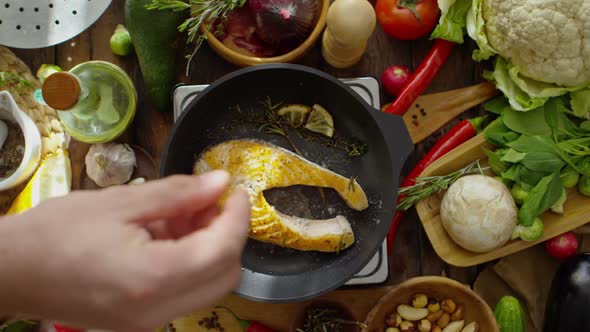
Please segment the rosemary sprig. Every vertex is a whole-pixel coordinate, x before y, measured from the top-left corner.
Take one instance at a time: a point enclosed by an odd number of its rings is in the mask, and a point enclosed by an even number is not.
[[[471,174],[483,174],[489,167],[482,168],[479,159],[461,169],[446,175],[421,177],[416,178],[416,182],[413,186],[403,187],[398,190],[398,195],[402,197],[397,207],[398,212],[407,210],[420,200],[447,189],[450,185],[463,176]]]
[[[32,83],[21,76],[17,73],[11,72],[0,71],[0,88],[5,87],[14,86],[14,89],[18,92],[25,88],[33,89],[34,87]]]
[[[339,317],[340,310],[333,308],[311,308],[306,313],[306,319],[303,328],[298,328],[297,332],[338,332],[343,331],[345,325],[355,325],[366,329],[366,325],[362,322],[346,320]]]
[[[201,24],[205,26],[207,32],[211,31],[212,26],[215,21],[219,19],[225,20],[229,12],[244,6],[247,0],[152,0],[151,4],[146,5],[146,9],[151,10],[164,10],[181,11],[190,10],[190,16],[177,28],[181,32],[188,32],[187,44],[195,42],[195,47],[192,53],[187,56],[188,61],[186,69],[186,75],[189,76],[190,65],[198,50],[206,39],[206,33],[200,33]],[[218,34],[219,30],[214,33]]]

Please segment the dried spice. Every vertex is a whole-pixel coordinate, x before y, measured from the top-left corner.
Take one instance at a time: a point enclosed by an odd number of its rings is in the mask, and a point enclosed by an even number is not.
[[[8,129],[6,140],[0,149],[0,178],[4,178],[8,177],[16,171],[20,165],[23,159],[25,147],[25,142],[24,135],[20,127],[15,123],[8,121],[4,121]]]

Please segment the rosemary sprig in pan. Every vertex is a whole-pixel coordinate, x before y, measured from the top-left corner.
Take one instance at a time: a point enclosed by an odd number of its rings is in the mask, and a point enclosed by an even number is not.
[[[450,185],[463,176],[473,174],[483,174],[489,167],[482,168],[479,159],[461,169],[446,175],[436,176],[418,177],[415,184],[407,187],[403,187],[398,190],[398,195],[402,197],[397,207],[397,210],[402,211],[408,210],[410,208],[420,200],[447,189]]]
[[[247,0],[152,0],[152,2],[145,7],[149,10],[164,10],[181,11],[190,10],[190,16],[177,28],[181,32],[188,31],[188,36],[187,43],[191,43],[195,42],[195,47],[192,53],[187,56],[188,61],[186,69],[186,75],[189,75],[190,64],[200,47],[207,37],[205,33],[200,33],[200,27],[204,24],[207,33],[210,31],[214,22],[219,19],[225,20],[229,12],[244,6]]]

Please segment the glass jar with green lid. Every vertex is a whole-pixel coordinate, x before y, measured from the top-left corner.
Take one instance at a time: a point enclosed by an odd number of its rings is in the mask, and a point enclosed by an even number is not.
[[[51,75],[43,82],[42,92],[44,101],[51,107],[57,110],[60,121],[68,134],[80,141],[93,144],[108,142],[115,139],[125,131],[135,116],[137,101],[137,93],[132,81],[125,71],[111,63],[103,61],[89,61],[77,65],[68,72],[58,72]]]

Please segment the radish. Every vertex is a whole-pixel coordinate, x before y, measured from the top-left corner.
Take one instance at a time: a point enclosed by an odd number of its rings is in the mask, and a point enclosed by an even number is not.
[[[381,83],[387,92],[393,96],[397,96],[409,80],[411,75],[410,71],[407,67],[399,65],[395,65],[390,67],[385,70],[381,77]]]
[[[553,257],[557,259],[564,259],[572,256],[576,254],[579,246],[579,243],[577,238],[572,232],[568,232],[548,240],[545,243],[545,249],[548,254]]]

